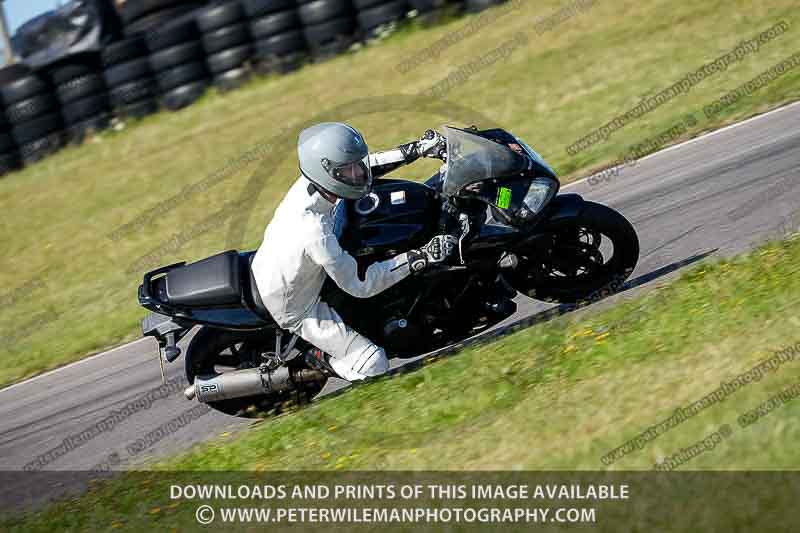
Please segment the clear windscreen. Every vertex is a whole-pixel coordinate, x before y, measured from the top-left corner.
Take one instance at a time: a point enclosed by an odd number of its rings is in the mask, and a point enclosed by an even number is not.
[[[527,161],[525,157],[507,147],[464,130],[448,126],[443,126],[444,134],[447,140],[447,168],[442,186],[442,193],[453,195],[469,184],[489,179],[506,177],[527,169]]]

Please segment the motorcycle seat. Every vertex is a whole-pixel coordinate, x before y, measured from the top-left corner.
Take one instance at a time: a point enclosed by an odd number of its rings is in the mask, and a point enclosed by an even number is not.
[[[263,317],[269,317],[271,316],[264,304],[260,296],[252,270],[252,263],[255,257],[255,253],[250,255],[248,260],[247,269],[249,273],[250,287],[250,293],[256,312]]]
[[[241,300],[240,269],[238,252],[233,250],[221,253],[199,261],[171,270],[166,277],[166,290],[168,301],[173,304],[188,306],[210,306],[238,304]]]

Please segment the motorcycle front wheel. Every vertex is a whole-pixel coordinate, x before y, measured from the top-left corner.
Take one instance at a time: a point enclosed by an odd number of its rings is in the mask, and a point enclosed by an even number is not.
[[[631,224],[622,214],[604,205],[586,201],[576,216],[544,224],[537,236],[528,246],[516,251],[520,261],[518,267],[505,277],[515,289],[532,298],[553,303],[575,303],[594,300],[609,291],[616,291],[635,269],[639,256],[639,241],[635,230]]]

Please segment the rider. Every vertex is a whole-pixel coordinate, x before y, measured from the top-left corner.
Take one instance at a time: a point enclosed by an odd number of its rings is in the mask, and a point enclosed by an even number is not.
[[[326,274],[343,290],[358,298],[370,298],[429,265],[444,261],[455,249],[457,241],[452,235],[438,235],[423,247],[371,265],[367,269],[363,280],[358,277],[356,260],[342,249],[333,230],[333,207],[339,199],[358,200],[371,192],[373,179],[421,157],[437,157],[442,149],[443,138],[431,129],[420,139],[389,151],[370,154],[362,135],[351,126],[341,123],[320,123],[300,132],[298,147],[300,176],[276,210],[254,259],[252,269],[261,298],[278,325],[294,333],[330,356],[329,364],[340,377],[352,381],[382,374],[388,370],[388,360],[384,350],[345,324],[335,310],[319,299]]]

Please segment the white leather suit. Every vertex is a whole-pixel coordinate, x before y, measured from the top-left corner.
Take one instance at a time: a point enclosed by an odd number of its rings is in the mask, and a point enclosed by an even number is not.
[[[323,197],[308,179],[301,176],[291,188],[277,209],[267,228],[252,265],[253,274],[262,300],[278,324],[331,356],[330,365],[342,378],[352,381],[385,373],[388,369],[388,360],[384,350],[345,324],[335,310],[320,300],[320,292],[326,277],[330,277],[343,290],[356,297],[368,298],[381,292],[410,275],[407,254],[401,254],[391,259],[370,265],[363,281],[358,277],[356,260],[341,248],[334,231],[333,209],[335,205]],[[403,155],[399,149],[370,155],[370,166],[388,163],[392,166],[403,164]]]

